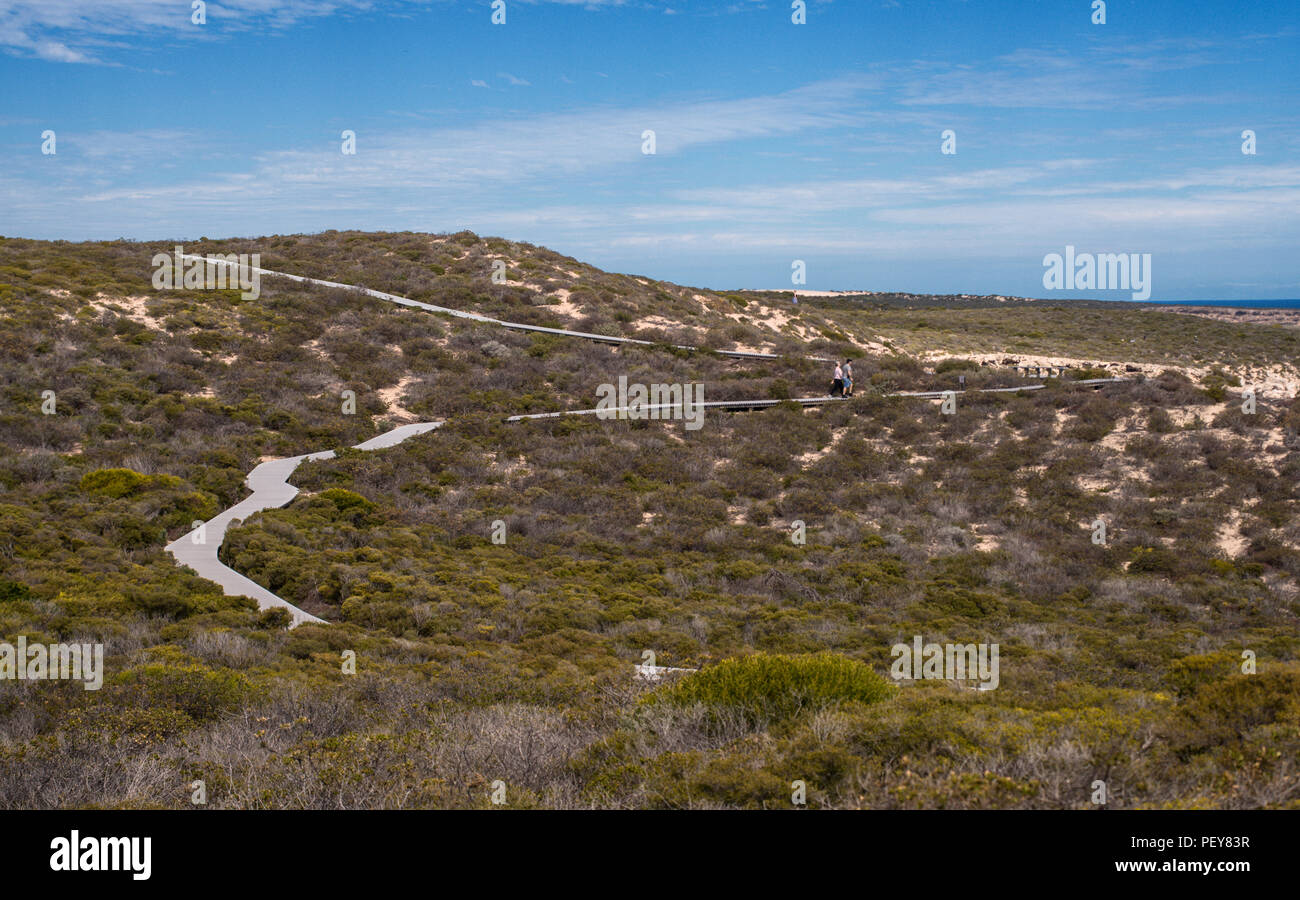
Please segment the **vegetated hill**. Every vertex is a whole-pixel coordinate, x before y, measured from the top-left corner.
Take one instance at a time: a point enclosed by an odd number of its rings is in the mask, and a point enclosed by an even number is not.
[[[68,683],[6,682],[0,694],[0,797],[7,806],[188,805],[190,781],[204,778],[212,806],[482,806],[499,777],[513,806],[787,806],[791,779],[808,782],[810,806],[1091,806],[1092,781],[1106,779],[1112,806],[1296,806],[1300,744],[1300,524],[1300,400],[1265,391],[1254,416],[1241,413],[1239,373],[1294,365],[1291,331],[1137,310],[1064,305],[947,311],[776,305],[599,271],[537,247],[469,236],[330,234],[185,244],[189,252],[261,252],[263,267],[360,285],[503,318],[720,348],[769,347],[792,355],[763,362],[524,334],[267,276],[255,301],[231,292],[153,291],[150,258],[171,244],[0,242],[0,568],[1,639],[103,641],[109,675],[98,693]],[[303,465],[298,499],[233,529],[221,551],[228,564],[334,625],[295,628],[175,566],[162,545],[244,496],[243,477],[259,459],[347,446],[415,417],[449,424],[394,448]],[[562,419],[506,424],[506,414],[589,407],[601,382],[704,382],[707,399],[819,394],[829,374],[803,354],[854,355],[860,395],[851,405],[708,416],[698,432],[677,423]],[[821,651],[888,673],[891,646],[913,639],[1000,644],[1001,685],[989,692],[924,681],[890,692],[830,688],[793,703],[764,691],[817,673]],[[956,415],[884,391],[1022,383],[1012,371],[963,358],[1008,353],[1138,366],[1134,381],[1096,391],[1056,379],[1037,393],[961,395]],[[776,655],[715,694],[706,682],[667,701],[631,673],[649,649],[659,665],[696,668],[759,652]],[[494,258],[507,258],[510,286],[489,281]],[[1256,654],[1258,674],[1239,674],[1242,650]],[[341,651],[357,651],[357,675],[341,672]],[[342,414],[341,391],[356,391],[357,414]],[[1104,547],[1090,541],[1096,518],[1109,524]],[[807,544],[790,541],[793,522],[806,523]]]

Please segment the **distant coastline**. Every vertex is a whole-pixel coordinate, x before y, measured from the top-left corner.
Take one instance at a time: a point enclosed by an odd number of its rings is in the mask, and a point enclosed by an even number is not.
[[[1150,300],[1139,303],[1123,300],[1101,300],[1097,298],[1055,298],[1051,300],[999,295],[891,295],[863,292],[810,292],[799,292],[809,299],[815,298],[833,303],[837,301],[863,299],[909,308],[941,307],[946,308],[982,308],[1026,304],[1077,304],[1099,309],[1114,304],[1131,308],[1138,307],[1241,324],[1245,323],[1300,328],[1300,299],[1212,300]]]
[[[1214,308],[1237,310],[1300,310],[1300,298],[1288,299],[1202,300],[1149,300],[1136,302],[1126,299],[1106,299],[1099,297],[1055,297],[1051,298],[990,294],[943,294],[890,292],[859,290],[745,289],[715,289],[725,292],[743,294],[747,293],[778,296],[796,294],[800,297],[820,299],[902,297],[921,299],[934,299],[941,298],[955,300],[1011,302],[1031,302],[1049,304],[1066,302],[1101,303],[1116,303],[1130,305]]]
[[[1260,300],[1183,300],[1145,301],[1150,304],[1183,306],[1212,307],[1235,309],[1277,309],[1300,310],[1300,299],[1264,299]]]
[[[1228,322],[1261,324],[1300,328],[1300,300],[1278,300],[1216,301],[1172,301],[1148,302],[1164,311],[1184,315],[1191,315]]]

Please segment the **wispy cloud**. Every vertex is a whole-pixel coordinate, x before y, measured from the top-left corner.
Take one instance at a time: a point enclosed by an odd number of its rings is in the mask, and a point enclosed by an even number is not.
[[[818,83],[775,95],[729,100],[683,102],[634,108],[600,108],[491,121],[464,128],[415,130],[367,135],[365,151],[353,156],[342,156],[335,144],[316,150],[297,149],[261,154],[252,170],[233,176],[211,176],[187,186],[198,199],[229,179],[257,181],[271,192],[291,185],[295,194],[313,186],[328,191],[348,190],[480,188],[488,184],[510,184],[604,169],[619,164],[644,163],[641,134],[647,129],[656,130],[658,156],[672,156],[700,146],[794,134],[806,129],[854,125],[853,102],[866,85],[862,79],[848,78]],[[148,196],[151,188],[135,185],[86,198],[95,201]],[[158,189],[170,196],[173,186]]]
[[[206,25],[195,25],[191,3],[178,0],[0,0],[0,47],[8,52],[55,62],[102,63],[107,50],[121,49],[130,38],[157,36],[204,38],[220,31],[274,30],[286,28],[308,19],[376,7],[376,0],[211,0],[206,7]]]
[[[0,49],[13,54],[57,62],[82,63],[108,63],[107,52],[134,46],[138,39],[163,35],[201,39],[228,31],[282,30],[312,19],[357,12],[387,12],[406,16],[426,10],[432,4],[450,5],[450,0],[207,0],[205,25],[195,25],[189,0],[0,0]],[[511,0],[521,5],[567,5],[595,9],[621,7],[626,0]]]

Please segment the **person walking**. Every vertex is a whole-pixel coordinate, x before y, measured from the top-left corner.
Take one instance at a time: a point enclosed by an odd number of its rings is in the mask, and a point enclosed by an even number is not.
[[[853,394],[853,376],[851,360],[846,359],[843,365],[843,374],[844,396],[850,398]]]
[[[843,376],[843,371],[838,361],[835,366],[831,388],[830,396],[842,396],[844,387]]]

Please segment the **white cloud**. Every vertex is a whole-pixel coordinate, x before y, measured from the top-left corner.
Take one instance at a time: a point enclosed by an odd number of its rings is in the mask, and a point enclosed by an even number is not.
[[[659,156],[673,156],[703,145],[795,134],[805,129],[834,127],[855,122],[850,109],[864,85],[860,79],[844,79],[818,83],[776,95],[730,100],[683,102],[632,109],[597,108],[488,122],[468,127],[374,134],[356,156],[342,157],[335,144],[317,150],[299,149],[262,154],[245,176],[264,185],[269,192],[290,184],[296,199],[304,190],[317,189],[329,194],[345,191],[480,189],[490,185],[513,184],[605,169],[617,165],[647,165],[640,151],[642,131],[656,130]],[[139,199],[150,194],[149,186],[133,186],[98,193],[95,199],[107,202],[119,194]],[[227,176],[214,176],[190,185],[196,199],[219,187]]]
[[[17,55],[32,56],[51,61],[81,63],[102,62],[100,55],[110,48],[119,48],[123,39],[169,32],[174,36],[211,37],[222,30],[276,29],[289,27],[304,20],[343,12],[372,9],[376,0],[211,0],[207,5],[207,24],[202,27],[191,22],[191,4],[185,0],[0,0],[0,48]]]
[[[190,0],[0,0],[0,49],[15,55],[30,56],[57,62],[94,63],[107,61],[99,57],[111,49],[121,49],[130,39],[170,32],[174,37],[213,38],[223,31],[283,29],[307,20],[339,14],[365,12],[409,13],[427,7],[431,2],[447,3],[451,0],[207,0],[206,26],[192,24]],[[519,3],[574,5],[594,9],[623,6],[626,0],[514,0]]]

